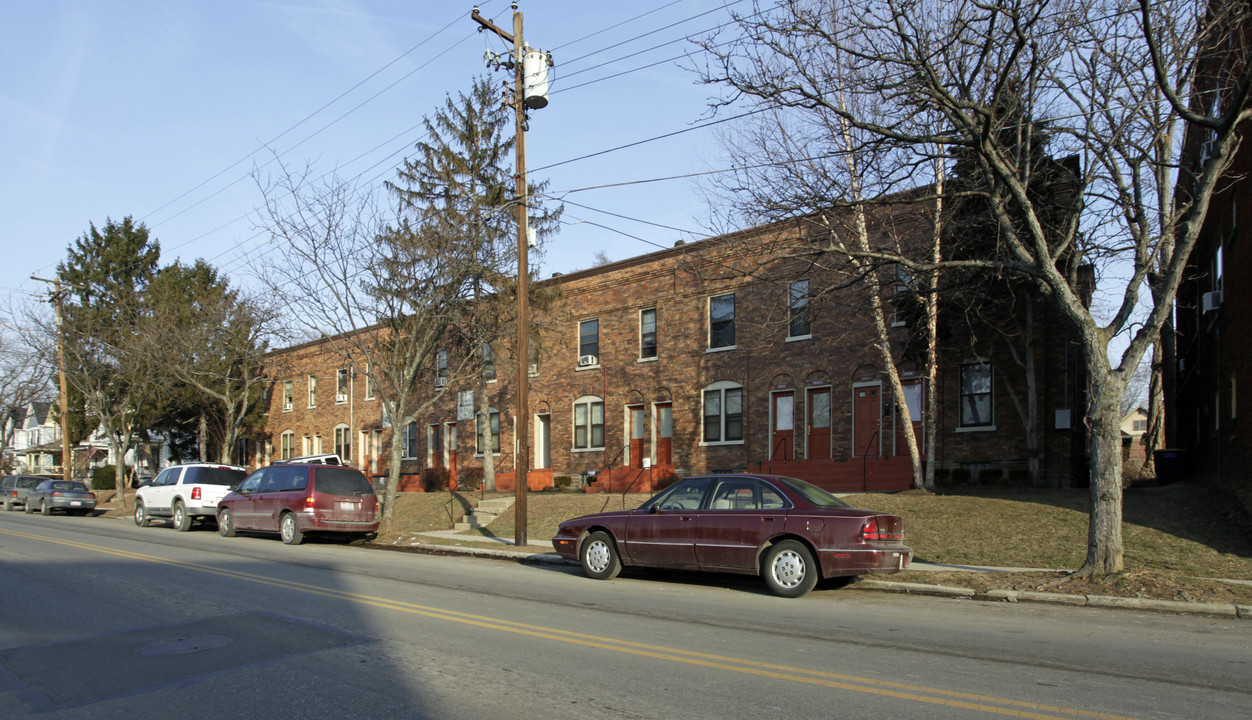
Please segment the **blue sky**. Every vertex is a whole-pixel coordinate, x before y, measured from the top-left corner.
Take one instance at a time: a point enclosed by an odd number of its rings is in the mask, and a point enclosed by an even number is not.
[[[0,0],[0,210],[5,218],[0,300],[19,304],[45,297],[46,287],[29,276],[51,277],[66,248],[90,226],[131,215],[147,224],[161,244],[163,261],[206,259],[240,282],[249,275],[244,255],[264,245],[254,217],[262,198],[251,172],[279,154],[283,162],[370,182],[387,180],[418,138],[421,118],[486,70],[484,50],[503,51],[504,43],[470,20],[473,3],[377,0],[294,0],[272,3],[231,0]],[[555,56],[551,105],[532,114],[526,154],[533,180],[548,179],[552,192],[706,171],[721,166],[714,129],[701,129],[542,171],[542,167],[688,128],[704,119],[710,90],[672,58],[694,49],[680,38],[706,32],[727,18],[722,0],[647,0],[632,3],[562,0],[521,0],[527,42]],[[567,205],[565,228],[547,247],[542,275],[589,267],[600,250],[613,261],[649,252],[706,229],[707,210],[696,180],[679,180],[573,193],[566,198],[595,210]],[[508,1],[479,2],[482,14],[508,30],[513,24]],[[596,211],[604,211],[665,226],[648,225]]]

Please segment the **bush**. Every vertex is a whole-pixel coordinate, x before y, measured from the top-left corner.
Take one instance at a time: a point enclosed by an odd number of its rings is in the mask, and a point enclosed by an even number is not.
[[[104,465],[92,469],[90,478],[91,480],[91,488],[99,490],[111,490],[116,488],[116,469],[114,465]],[[125,470],[126,476],[129,477],[132,472],[132,468],[128,465]]]
[[[426,492],[435,492],[448,490],[450,479],[450,473],[447,468],[441,467],[430,467],[423,470],[420,477],[420,482],[422,489]]]
[[[947,468],[936,468],[934,471],[934,481],[937,486],[945,486],[950,484],[950,470]]]
[[[986,468],[979,471],[978,478],[979,484],[984,485],[996,485],[1002,482],[1004,473],[1002,469],[998,468]]]
[[[653,476],[652,485],[654,492],[664,489],[676,482],[678,478],[672,470],[667,469],[663,471],[659,471]]]
[[[1014,468],[1009,471],[1009,480],[1012,485],[1026,485],[1030,484],[1031,476],[1029,470],[1024,468]]]
[[[462,470],[458,470],[457,479],[457,489],[469,492],[477,491],[481,486],[485,474],[483,469],[479,467],[474,467]]]
[[[568,475],[561,475],[553,477],[553,483],[554,487],[560,490],[567,490],[572,486],[573,478]]]
[[[949,476],[952,484],[957,485],[969,484],[972,476],[970,470],[967,468],[954,468],[950,470]]]

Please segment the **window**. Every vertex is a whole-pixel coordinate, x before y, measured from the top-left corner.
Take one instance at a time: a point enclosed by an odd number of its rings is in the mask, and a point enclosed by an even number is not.
[[[293,405],[293,381],[289,380],[283,382],[283,412],[288,412],[292,411]]]
[[[316,384],[317,380],[315,376],[309,375],[307,378],[307,387],[308,401],[307,405],[310,409],[316,407]]]
[[[483,371],[484,377],[488,380],[496,380],[496,371],[494,359],[494,351],[490,343],[484,343],[483,348]]]
[[[365,390],[365,400],[373,400],[375,397],[375,379],[372,364],[371,364],[366,367]]]
[[[336,396],[335,400],[338,405],[348,401],[349,385],[349,371],[345,368],[339,368],[336,374]]]
[[[489,417],[480,412],[476,416],[476,454],[482,455],[487,444],[486,433],[490,433],[491,452],[497,455],[500,451],[500,416],[498,411],[490,411]]]
[[[280,459],[286,460],[294,457],[294,431],[288,430],[281,434],[280,439]]]
[[[808,337],[811,333],[809,303],[809,279],[794,281],[790,285],[788,311],[788,338]]]
[[[336,427],[334,432],[335,452],[338,454],[342,461],[346,462],[351,459],[351,447],[350,428],[345,424],[341,424]]]
[[[408,423],[404,428],[402,435],[402,458],[407,459],[412,459],[417,457],[417,423],[415,420]]]
[[[575,402],[574,407],[573,449],[580,450],[603,449],[605,440],[604,431],[604,404],[602,398],[591,396],[584,396]]]
[[[735,346],[735,298],[734,293],[710,297],[708,309],[709,315],[709,348],[729,348]]]
[[[657,357],[657,308],[649,308],[640,311],[640,359],[649,359]]]
[[[1132,426],[1132,432],[1145,432],[1147,428],[1147,420],[1134,420]]]
[[[962,365],[960,369],[960,426],[965,427],[990,427],[993,422],[992,381],[992,366],[988,363],[971,363]]]
[[[587,364],[593,365],[599,363],[598,319],[593,319],[579,322],[579,366]],[[584,358],[593,358],[585,361]]]
[[[703,392],[703,443],[743,443],[743,387],[736,383],[722,381],[706,387]]]
[[[446,384],[448,365],[448,357],[447,350],[438,350],[436,361],[436,370],[435,385],[436,389],[442,388]]]

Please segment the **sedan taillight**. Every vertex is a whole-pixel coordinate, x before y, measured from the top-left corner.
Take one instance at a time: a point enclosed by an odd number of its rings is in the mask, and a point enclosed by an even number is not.
[[[861,529],[860,536],[861,540],[866,541],[900,541],[902,538],[902,532],[898,529],[893,530],[890,526],[894,524],[886,518],[871,517],[864,521]]]

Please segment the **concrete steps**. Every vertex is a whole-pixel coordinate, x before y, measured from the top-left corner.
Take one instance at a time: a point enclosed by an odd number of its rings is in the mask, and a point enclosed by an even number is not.
[[[511,497],[498,498],[483,500],[468,514],[464,517],[463,521],[454,524],[454,531],[463,531],[487,527],[500,516],[510,511],[514,503],[515,499]]]

